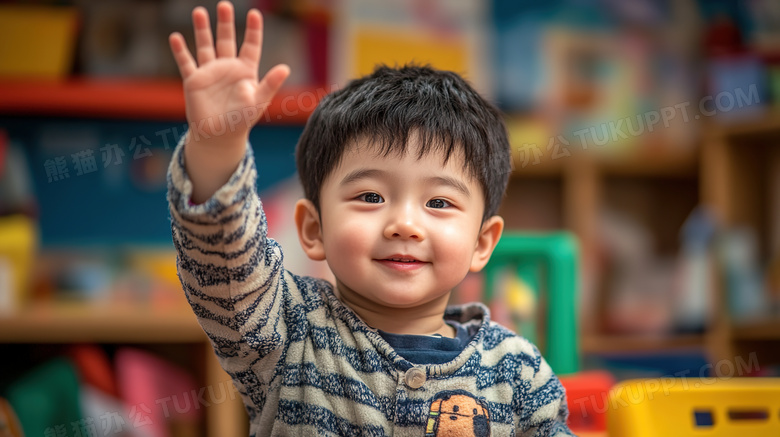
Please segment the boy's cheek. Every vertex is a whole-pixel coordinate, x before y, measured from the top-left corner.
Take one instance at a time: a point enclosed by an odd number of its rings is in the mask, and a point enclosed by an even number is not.
[[[369,240],[365,226],[361,226],[356,223],[343,222],[342,226],[334,227],[330,229],[324,229],[323,241],[324,241],[326,252],[330,252],[337,256],[346,257],[354,256],[366,251],[366,247]]]

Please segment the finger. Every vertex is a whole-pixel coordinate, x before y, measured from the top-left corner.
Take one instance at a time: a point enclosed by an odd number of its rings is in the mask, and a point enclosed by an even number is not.
[[[221,1],[217,6],[217,28],[216,51],[217,57],[236,57],[236,40],[235,35],[234,12],[232,4],[226,1]]]
[[[193,11],[192,15],[195,37],[196,49],[198,64],[202,65],[211,61],[215,58],[214,47],[208,12],[204,7],[196,7]]]
[[[290,74],[290,68],[284,64],[279,64],[272,68],[263,78],[260,82],[256,94],[256,101],[259,102],[267,107],[270,103],[272,98],[277,92]]]
[[[186,45],[184,38],[180,33],[176,32],[169,35],[169,43],[180,73],[184,80],[198,68],[193,57]]]
[[[262,48],[263,26],[262,17],[258,10],[252,8],[247,15],[246,29],[244,39],[239,53],[239,57],[248,63],[256,67],[259,66]]]

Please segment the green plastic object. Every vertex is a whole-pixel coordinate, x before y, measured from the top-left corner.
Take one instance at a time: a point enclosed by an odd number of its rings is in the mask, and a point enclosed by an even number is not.
[[[534,290],[537,302],[543,304],[536,308],[537,316],[543,321],[544,339],[539,346],[546,360],[557,374],[569,374],[577,372],[580,367],[580,355],[577,331],[577,317],[576,304],[579,293],[579,247],[576,237],[570,232],[532,233],[504,232],[485,269],[485,302],[492,302],[495,288],[499,276],[509,268]],[[518,327],[522,335],[536,344],[541,336],[536,332],[536,323],[525,323]]]
[[[69,436],[75,423],[77,427],[82,417],[80,408],[79,391],[79,380],[75,369],[71,362],[64,358],[56,358],[30,371],[12,384],[8,389],[7,398],[17,415],[25,436],[35,436],[54,435],[51,431],[59,428],[67,430]]]

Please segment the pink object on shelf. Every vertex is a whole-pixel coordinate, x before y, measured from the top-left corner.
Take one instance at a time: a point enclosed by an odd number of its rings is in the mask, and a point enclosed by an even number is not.
[[[174,421],[196,422],[199,418],[201,405],[195,395],[198,391],[192,377],[187,371],[145,351],[131,348],[124,348],[117,351],[115,358],[116,372],[119,390],[124,402],[130,427],[140,435],[152,437],[171,437],[168,423]]]

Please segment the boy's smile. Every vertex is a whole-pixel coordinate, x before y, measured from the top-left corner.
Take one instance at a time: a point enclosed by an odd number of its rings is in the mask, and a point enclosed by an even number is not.
[[[375,260],[382,265],[388,268],[400,271],[406,271],[415,270],[424,266],[428,262],[419,260],[412,256],[398,254],[382,259]]]
[[[418,159],[418,146],[413,135],[405,153],[392,152],[385,155],[364,140],[346,149],[339,164],[326,179],[321,189],[318,239],[320,249],[336,278],[337,291],[342,300],[365,319],[373,319],[372,315],[391,316],[401,323],[403,319],[415,320],[428,314],[438,314],[439,324],[451,290],[471,271],[478,271],[485,265],[504,223],[497,217],[490,217],[482,227],[484,196],[481,186],[467,171],[462,156],[455,152],[445,164],[441,154],[435,149]],[[399,329],[379,326],[368,321],[373,327],[398,333]],[[492,235],[485,242],[484,232]]]

